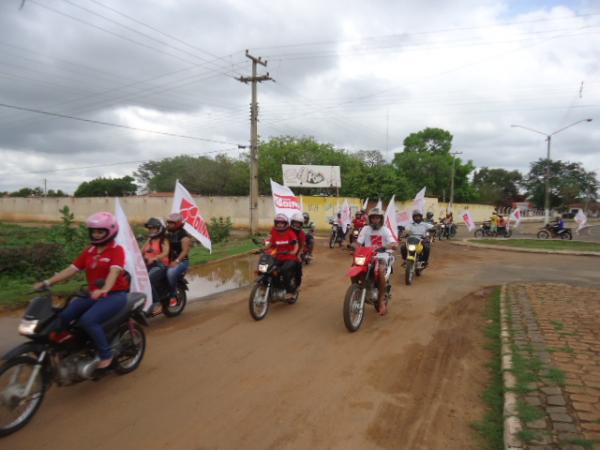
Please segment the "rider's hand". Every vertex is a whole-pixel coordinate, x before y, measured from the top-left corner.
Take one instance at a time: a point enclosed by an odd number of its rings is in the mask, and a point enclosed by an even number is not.
[[[106,296],[107,293],[108,292],[103,289],[99,289],[92,291],[90,295],[91,299],[96,300],[104,296]]]
[[[39,291],[43,290],[46,286],[44,282],[38,282],[33,285],[33,290],[38,291]]]

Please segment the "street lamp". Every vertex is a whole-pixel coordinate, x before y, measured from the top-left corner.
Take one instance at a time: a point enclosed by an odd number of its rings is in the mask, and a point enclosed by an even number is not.
[[[548,134],[538,130],[524,126],[520,125],[512,124],[511,127],[521,128],[526,130],[540,134],[546,137],[547,145],[547,159],[544,177],[545,185],[545,197],[544,201],[545,217],[545,224],[547,225],[549,222],[550,204],[549,181],[550,161],[551,141],[551,137],[563,131],[580,123],[585,122],[591,122],[593,118],[587,118],[575,122],[560,129]]]

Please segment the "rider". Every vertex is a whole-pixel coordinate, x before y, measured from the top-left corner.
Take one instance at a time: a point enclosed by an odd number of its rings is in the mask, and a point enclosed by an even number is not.
[[[496,209],[495,208],[490,218],[490,231],[492,235],[496,235],[498,231],[498,229],[497,231],[498,225],[499,217]]]
[[[368,215],[368,225],[363,227],[357,239],[356,243],[352,243],[354,248],[357,244],[368,247],[373,246],[375,247],[395,250],[397,247],[397,243],[389,229],[383,226],[384,216],[383,212],[378,208],[372,208]],[[387,306],[383,300],[386,289],[386,284],[385,275],[392,256],[387,252],[378,252],[377,257],[379,264],[380,275],[379,280],[378,293],[379,313],[384,316],[387,312]]]
[[[156,286],[164,280],[169,264],[170,242],[165,238],[166,229],[164,223],[160,219],[152,217],[145,223],[145,227],[148,231],[148,238],[142,248],[142,254],[147,267],[152,290],[153,302],[151,312],[152,315],[157,315],[162,312],[162,308]]]
[[[284,214],[278,213],[274,219],[274,226],[271,230],[268,249],[270,249],[283,275],[287,298],[292,299],[294,295],[294,289],[291,282],[297,260],[298,245],[296,233],[290,228],[288,217]]]
[[[558,234],[565,228],[565,223],[561,216],[557,215],[555,218],[555,220],[551,223],[552,227],[553,228],[555,233]]]
[[[426,217],[425,222],[426,222],[433,225],[435,224],[434,217],[434,216],[433,212],[429,211],[426,213]]]
[[[90,245],[73,261],[72,265],[42,282],[34,284],[34,288],[38,290],[68,279],[80,271],[85,271],[88,286],[89,294],[79,296],[69,303],[67,307],[59,314],[60,326],[64,331],[74,320],[79,319],[78,323],[92,339],[97,350],[100,360],[96,368],[101,369],[107,368],[112,362],[113,354],[102,324],[115,315],[126,305],[129,286],[129,281],[125,274],[125,252],[122,246],[116,244],[115,238],[119,230],[118,224],[114,215],[108,212],[98,212],[89,217],[86,222],[90,238]]]
[[[418,237],[423,240],[423,254],[422,256],[424,264],[427,266],[430,252],[430,244],[427,238],[427,232],[433,228],[433,225],[423,222],[423,214],[418,210],[413,210],[412,215],[413,221],[405,228],[405,235],[410,235]],[[406,243],[404,241],[401,246],[401,253],[404,265],[406,263],[407,253]]]
[[[302,228],[306,236],[306,246],[308,254],[312,257],[312,253],[314,245],[314,235],[315,227],[314,222],[310,221],[310,217],[309,213],[305,212],[301,215],[303,215],[303,223]]]
[[[298,249],[296,254],[297,258],[296,265],[296,287],[300,286],[302,278],[302,265],[301,256],[303,251],[306,246],[306,235],[302,228],[304,223],[304,216],[300,213],[296,213],[291,217],[290,227],[295,234],[298,245]]]
[[[183,229],[184,223],[183,216],[179,213],[171,213],[166,220],[167,228],[167,232],[166,236],[169,242],[170,248],[170,253],[169,257],[170,263],[166,273],[170,291],[170,298],[169,303],[171,307],[177,305],[177,281],[187,270],[189,266],[189,253],[192,243],[192,239],[187,232]]]

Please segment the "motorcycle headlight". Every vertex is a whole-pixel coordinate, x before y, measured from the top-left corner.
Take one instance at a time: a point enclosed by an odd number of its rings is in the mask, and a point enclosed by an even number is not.
[[[19,323],[18,330],[19,334],[26,336],[31,335],[35,333],[35,330],[39,322],[39,320],[29,320],[23,319],[20,324]]]
[[[261,273],[266,273],[268,270],[268,264],[259,264],[258,267],[258,271]]]
[[[364,265],[366,261],[366,257],[364,256],[358,256],[360,257],[355,257],[354,260],[355,265],[359,266],[363,266]]]
[[[409,244],[407,247],[409,251],[415,251],[416,249],[416,245],[412,244]]]

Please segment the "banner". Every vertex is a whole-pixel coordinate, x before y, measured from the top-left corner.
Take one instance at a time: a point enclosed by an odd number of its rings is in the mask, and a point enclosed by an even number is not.
[[[510,221],[513,220],[515,223],[514,227],[516,228],[519,226],[522,219],[522,215],[520,209],[516,209],[510,213],[508,224],[509,223],[510,225]]]
[[[377,208],[381,210],[383,210],[382,200],[380,199],[378,199],[378,201],[376,205],[376,209]]]
[[[362,209],[366,211],[368,207],[368,204],[369,198],[367,197],[364,202],[362,208]]]
[[[395,205],[395,195],[393,195],[391,199],[385,212],[384,218],[384,222],[385,226],[389,229],[395,241],[399,240],[398,232],[398,228],[397,215]]]
[[[587,222],[587,217],[581,208],[577,213],[574,218],[575,222],[579,224],[576,231],[582,230],[581,229],[586,226]]]
[[[287,187],[279,184],[270,179],[271,185],[275,214],[284,214],[291,219],[292,215],[296,213],[302,213],[301,203],[299,197],[294,195],[294,193]]]
[[[476,227],[475,223],[472,217],[470,212],[467,210],[465,210],[462,216],[463,220],[469,231],[473,231]]]
[[[425,208],[425,195],[426,187],[423,187],[416,195],[414,199],[414,205],[413,209],[415,210],[419,210],[422,214],[424,214]]]
[[[352,222],[352,215],[350,206],[347,200],[345,200],[341,210],[341,222],[344,233],[346,233],[350,226]]]
[[[171,213],[180,213],[184,219],[184,230],[196,239],[206,248],[212,253],[211,241],[207,226],[202,216],[200,215],[199,210],[192,196],[183,185],[181,185],[177,179]]]
[[[144,306],[144,310],[148,309],[152,303],[152,290],[145,262],[141,253],[139,246],[118,198],[115,198],[115,215],[119,228],[119,232],[114,241],[125,249],[125,270],[130,274],[130,288],[132,292],[140,292],[146,294],[146,301]]]
[[[284,186],[313,188],[320,187],[341,187],[340,166],[334,166],[299,165],[286,165],[282,165],[283,180]]]
[[[397,213],[396,220],[397,220],[397,224],[406,228],[412,221],[412,219],[411,215],[409,211],[404,210]]]

